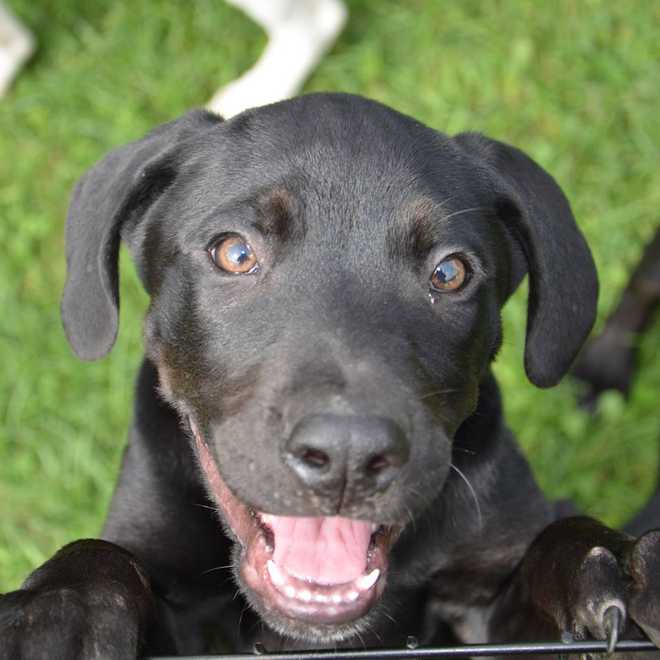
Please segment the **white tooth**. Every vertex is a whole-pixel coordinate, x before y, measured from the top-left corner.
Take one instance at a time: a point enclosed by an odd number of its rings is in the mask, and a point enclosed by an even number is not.
[[[355,580],[355,585],[359,590],[365,591],[371,588],[375,584],[379,577],[380,573],[380,569],[375,569],[368,574],[361,576]]]
[[[294,598],[296,595],[296,589],[292,586],[287,584],[284,588],[284,594],[289,598]]]
[[[298,598],[306,602],[310,602],[312,599],[312,594],[309,590],[305,589],[298,591]]]
[[[314,595],[314,601],[317,602],[321,603],[325,603],[329,602],[329,598],[325,595],[320,593]]]
[[[357,600],[359,596],[358,592],[354,590],[350,590],[352,591],[348,591],[344,596],[344,599],[348,601],[349,602],[353,602]]]
[[[331,598],[332,602],[339,604],[343,601],[343,597],[338,593],[334,594],[333,594]]]
[[[285,583],[286,579],[280,569],[277,565],[273,560],[267,560],[267,569],[272,582],[276,586],[281,586]]]

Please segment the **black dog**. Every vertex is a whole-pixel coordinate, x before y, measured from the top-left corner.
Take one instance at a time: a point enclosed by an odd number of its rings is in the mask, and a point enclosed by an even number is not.
[[[626,286],[616,307],[608,318],[602,331],[586,345],[572,369],[572,375],[585,384],[580,403],[587,409],[594,410],[600,394],[608,390],[615,390],[628,397],[637,367],[637,348],[642,336],[651,324],[660,305],[660,226],[652,236]]]
[[[640,633],[638,625],[660,643],[660,536],[652,532],[636,540],[583,517],[562,519],[541,494],[505,423],[490,366],[501,342],[500,308],[528,272],[530,293],[525,364],[530,381],[541,387],[554,385],[569,368],[594,320],[597,290],[594,262],[555,180],[520,151],[474,133],[449,138],[376,103],[348,95],[313,95],[247,112],[227,122],[203,111],[193,112],[110,154],[87,174],[75,189],[67,226],[68,279],[62,305],[65,330],[77,354],[84,359],[100,358],[113,347],[118,321],[118,250],[121,236],[131,251],[151,300],[145,326],[146,357],[138,379],[135,420],[102,540],[84,540],[65,547],[0,602],[0,658],[131,658],[143,653],[204,651],[220,637],[238,650],[265,639],[267,648],[401,645],[409,633],[435,642],[445,630],[466,641],[530,639],[567,632],[577,637]]]

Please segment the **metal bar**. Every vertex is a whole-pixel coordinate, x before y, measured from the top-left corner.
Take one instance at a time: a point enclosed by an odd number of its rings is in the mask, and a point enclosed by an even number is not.
[[[391,660],[411,660],[419,658],[435,658],[464,657],[532,655],[603,653],[607,653],[607,641],[574,641],[565,642],[461,645],[456,647],[401,649],[386,649],[333,651],[327,650],[254,654],[187,656],[188,660],[231,660],[237,658],[257,660],[376,660],[380,659]],[[651,642],[646,640],[624,640],[617,643],[615,652],[649,651],[658,653],[659,649]],[[143,660],[181,660],[181,657],[152,657]]]

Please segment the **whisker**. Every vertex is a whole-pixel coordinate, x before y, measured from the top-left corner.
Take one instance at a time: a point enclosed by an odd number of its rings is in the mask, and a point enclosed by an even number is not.
[[[389,619],[392,623],[397,624],[399,624],[398,623],[392,615],[388,612],[387,612],[385,608],[382,608],[381,611],[383,615],[384,616]]]
[[[454,445],[452,449],[454,450],[452,451],[458,451],[469,454],[475,456],[478,454],[474,451],[469,449],[457,446]]]
[[[239,617],[238,624],[239,629],[241,625],[245,614],[249,609],[249,605],[247,605],[243,607],[241,613]]]
[[[456,195],[449,195],[448,197],[442,200],[438,203],[439,208],[444,208],[456,198]]]
[[[207,570],[201,573],[201,575],[205,575],[215,571],[227,569],[231,569],[233,567],[232,563],[227,565],[223,565],[214,567]]]
[[[200,503],[192,503],[194,507],[195,506],[206,509],[216,512],[218,511],[218,507]]]
[[[483,521],[482,514],[478,498],[476,493],[472,485],[464,473],[457,467],[452,463],[450,463],[450,468],[454,470],[462,479],[465,483],[468,488],[471,495],[474,501],[477,512],[479,527],[482,528],[483,526]]]
[[[466,213],[476,211],[486,211],[490,210],[489,207],[485,207],[474,207],[460,210],[453,212],[448,215],[443,217],[443,222],[453,217]]]
[[[363,637],[362,636],[359,631],[355,631],[355,633],[359,640],[364,650],[368,649],[367,648],[366,644]]]
[[[381,636],[378,632],[375,626],[376,625],[367,624],[366,629],[366,631],[377,638],[379,642],[382,646],[383,640]],[[366,651],[366,647],[365,645],[365,649]]]
[[[433,410],[433,414],[437,419],[438,421],[446,423],[451,422],[447,414],[443,412],[445,406],[434,406]]]
[[[423,400],[429,398],[433,396],[437,396],[443,394],[449,394],[459,392],[460,390],[456,388],[450,388],[444,389],[435,390],[420,396],[418,400]]]
[[[404,504],[404,508],[406,512],[406,514],[409,520],[409,524],[411,525],[413,532],[416,532],[416,521],[412,511],[409,506],[405,505]]]

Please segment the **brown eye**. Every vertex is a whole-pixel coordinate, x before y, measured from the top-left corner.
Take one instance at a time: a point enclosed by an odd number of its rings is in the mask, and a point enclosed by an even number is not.
[[[233,234],[225,237],[218,241],[210,250],[210,255],[213,262],[217,267],[226,272],[236,274],[244,274],[252,272],[257,268],[258,262],[253,250],[249,243],[242,236]]]
[[[431,286],[435,291],[444,292],[450,292],[458,290],[468,280],[468,268],[463,260],[458,257],[454,256],[444,260],[437,265],[434,270],[430,280]]]

